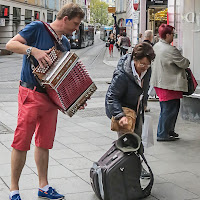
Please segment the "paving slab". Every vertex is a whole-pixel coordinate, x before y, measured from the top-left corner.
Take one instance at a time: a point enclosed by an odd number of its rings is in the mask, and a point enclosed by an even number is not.
[[[93,163],[92,162],[92,161],[84,157],[79,157],[81,158],[65,159],[57,160],[57,161],[68,169],[73,171],[73,173],[75,169],[76,170],[87,169],[87,172],[89,168],[90,169]]]
[[[162,183],[160,184],[154,184],[154,186],[152,190],[152,196],[160,200],[188,200],[193,198],[197,198],[199,197],[195,194],[189,191],[175,185],[176,184],[170,183]]]
[[[98,199],[94,194],[93,192],[81,192],[83,193],[71,194],[67,194],[66,197],[67,199],[74,200],[79,200],[77,199],[86,200],[98,200]]]
[[[162,177],[168,181],[173,183],[179,186],[180,187],[193,192],[194,193],[198,195],[200,195],[200,189],[199,191],[200,185],[200,184],[199,180],[200,176],[190,172],[186,171],[184,172],[175,173],[171,174],[168,174],[164,176],[160,175],[160,177]]]
[[[66,144],[67,147],[74,151],[79,152],[83,152],[81,153],[86,152],[93,152],[97,151],[102,150],[102,148],[98,146],[90,144],[91,143],[84,142],[86,143],[74,144]]]
[[[26,159],[26,164],[28,167],[32,169],[36,168],[36,166],[34,156],[28,155]],[[61,164],[55,160],[54,159],[50,157],[49,160],[49,168],[50,170],[51,166],[57,166]],[[34,170],[35,172],[37,171],[35,170]]]
[[[31,189],[29,190],[36,189],[38,188],[38,176],[34,173],[30,174],[22,174],[20,178],[19,184],[20,186],[20,190],[24,190]],[[11,183],[10,176],[5,176],[7,177],[2,177],[3,181],[9,186],[10,186],[10,181]]]
[[[83,192],[92,192],[92,188],[91,188],[90,184],[86,183],[85,181],[78,177],[71,177],[69,178],[65,178],[55,179],[51,181],[53,187],[58,188],[59,191],[63,194],[82,193]]]
[[[10,175],[10,163],[8,164],[1,164],[0,167],[1,171],[0,169],[0,177],[4,178],[5,177],[9,177]],[[22,172],[22,175],[27,175],[35,173],[31,170],[31,169],[26,166],[25,166]],[[9,154],[8,155],[9,157]]]
[[[49,166],[48,173],[49,180],[53,179],[57,179],[66,178],[75,177],[75,175],[72,171],[68,169],[60,163],[60,165],[54,165],[50,167]],[[37,168],[32,168],[32,169],[37,175]]]
[[[74,172],[75,174],[86,182],[90,185],[90,169],[92,165],[92,161],[91,164],[89,168],[74,170]]]
[[[88,130],[86,131],[80,131],[82,132],[78,131],[75,131],[71,134],[73,135],[85,140],[85,141],[89,141],[89,139],[93,139],[93,141],[95,137],[96,138],[102,137],[102,135],[98,133]]]
[[[65,149],[55,150],[50,151],[50,155],[53,159],[57,160],[61,159],[72,158],[81,157],[81,155],[68,148]]]

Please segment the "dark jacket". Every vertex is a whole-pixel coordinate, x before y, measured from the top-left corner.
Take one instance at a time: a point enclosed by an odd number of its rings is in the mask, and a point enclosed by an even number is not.
[[[138,85],[137,80],[133,75],[131,64],[131,56],[130,54],[126,54],[119,60],[117,68],[114,72],[112,80],[107,92],[105,101],[106,113],[109,118],[113,117],[114,115],[115,119],[119,119],[123,116],[125,116],[123,112],[122,107],[127,107],[137,111],[138,100],[140,96],[143,92],[143,89]],[[139,113],[143,107],[144,106],[140,106]]]
[[[130,39],[126,36],[127,37],[122,36],[120,46],[125,47],[130,47]]]
[[[152,46],[155,44],[152,43],[148,40],[147,40],[142,41],[148,43]]]

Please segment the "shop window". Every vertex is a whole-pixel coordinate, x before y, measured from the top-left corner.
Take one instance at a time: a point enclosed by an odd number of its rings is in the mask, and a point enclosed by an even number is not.
[[[0,5],[0,18],[9,18],[9,6]]]
[[[40,20],[40,12],[38,11],[34,11],[34,20]]]
[[[20,22],[21,16],[21,8],[13,7],[13,22],[18,23]]]
[[[27,10],[26,8],[25,13],[25,24],[27,24],[31,23],[32,19],[32,10]]]
[[[53,20],[53,13],[51,12],[47,12],[47,23],[51,23]]]
[[[148,23],[147,27],[148,29],[153,30],[154,34],[156,35],[158,33],[158,29],[161,24],[164,23],[166,24],[167,22],[167,15],[168,9],[164,6],[161,6],[157,7],[150,7],[148,10]]]

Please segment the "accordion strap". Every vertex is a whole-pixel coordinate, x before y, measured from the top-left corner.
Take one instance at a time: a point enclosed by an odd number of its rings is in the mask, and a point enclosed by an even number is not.
[[[61,49],[63,52],[64,50],[64,48],[62,43],[61,40],[53,29],[48,23],[41,21],[44,25],[46,29],[49,33],[56,43]]]

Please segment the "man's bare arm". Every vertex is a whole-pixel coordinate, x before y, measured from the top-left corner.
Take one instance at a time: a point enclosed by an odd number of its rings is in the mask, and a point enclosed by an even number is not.
[[[30,46],[26,45],[27,42],[26,41],[21,35],[18,34],[10,40],[6,45],[6,49],[15,53],[24,54],[26,55],[27,54],[26,51]],[[49,50],[44,51],[33,47],[31,53],[31,55],[35,57],[38,62],[40,66],[45,66],[47,61],[50,66],[52,63],[48,55],[48,53],[51,51]]]

